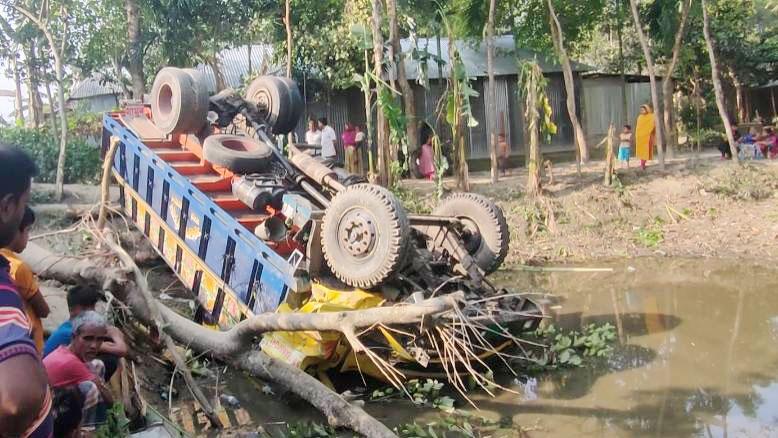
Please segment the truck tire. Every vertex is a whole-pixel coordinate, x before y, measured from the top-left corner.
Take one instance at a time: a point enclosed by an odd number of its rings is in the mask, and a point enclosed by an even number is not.
[[[432,212],[432,216],[453,216],[462,220],[465,225],[463,239],[469,254],[473,257],[480,268],[488,274],[497,270],[503,262],[508,252],[510,239],[508,225],[502,210],[491,200],[483,196],[471,193],[453,193],[441,202]]]
[[[291,132],[296,126],[303,109],[303,104],[297,85],[293,81],[283,78],[272,76],[259,76],[251,82],[246,92],[245,99],[268,111],[268,121],[274,134],[285,134]]]
[[[198,114],[206,114],[204,121],[207,120],[207,114],[210,105],[209,98],[209,92],[207,82],[203,74],[199,71],[193,68],[181,69],[190,76],[195,94],[195,106],[192,111]]]
[[[205,159],[211,163],[224,167],[235,173],[244,174],[264,172],[268,169],[272,161],[272,152],[271,147],[261,141],[249,137],[221,134],[207,136],[203,143],[203,154]]]
[[[403,265],[410,234],[409,222],[405,211],[397,198],[385,188],[370,184],[356,184],[348,187],[334,196],[330,205],[325,211],[322,227],[322,250],[328,265],[335,276],[348,285],[365,289],[374,288],[392,276]]]
[[[155,78],[151,94],[152,119],[155,125],[166,135],[173,133],[196,133],[204,126],[207,120],[208,102],[207,88],[203,94],[201,77],[197,80],[194,75],[178,68],[166,67],[159,71]]]

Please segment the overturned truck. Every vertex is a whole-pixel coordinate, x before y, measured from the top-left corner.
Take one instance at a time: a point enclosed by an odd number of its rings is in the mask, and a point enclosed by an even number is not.
[[[120,205],[197,300],[196,321],[224,330],[255,314],[270,312],[332,312],[419,301],[459,291],[470,304],[461,308],[461,316],[477,322],[462,329],[461,337],[477,339],[478,361],[515,342],[514,334],[537,328],[541,312],[537,304],[525,296],[494,287],[486,277],[500,267],[508,252],[509,232],[502,210],[490,200],[475,194],[457,192],[444,199],[430,215],[409,214],[391,192],[316,156],[308,145],[286,144],[285,153],[276,147],[275,137],[293,131],[304,108],[296,82],[283,78],[263,76],[253,80],[244,97],[229,89],[210,97],[203,77],[194,69],[163,68],[155,78],[150,105],[129,107],[104,116],[103,151],[114,150],[112,170],[120,189]],[[297,332],[274,332],[263,336],[259,347],[269,355],[310,372],[357,369],[378,378],[392,380],[380,363],[403,369],[403,376],[430,375],[443,369],[459,370],[454,363],[468,358],[439,348],[440,334],[416,325],[407,327],[375,327],[362,335],[369,350],[355,354],[339,333]]]

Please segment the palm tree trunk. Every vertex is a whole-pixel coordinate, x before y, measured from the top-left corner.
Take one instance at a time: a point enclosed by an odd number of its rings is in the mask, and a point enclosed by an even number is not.
[[[703,24],[703,31],[710,60],[712,81],[714,86],[715,98],[719,113],[725,128],[726,134],[733,160],[737,162],[739,160],[738,153],[731,122],[727,113],[724,96],[719,67],[716,57],[715,50],[715,44],[710,31],[710,22],[708,13],[706,0],[702,0]]]
[[[129,55],[128,69],[131,77],[133,99],[142,101],[145,91],[145,80],[143,68],[143,56],[141,44],[141,16],[138,5],[138,0],[125,0],[125,8],[127,16]],[[121,80],[121,76],[117,79]]]
[[[664,170],[665,166],[665,155],[664,146],[665,142],[664,133],[663,112],[661,106],[655,72],[655,67],[648,40],[643,30],[637,6],[637,0],[629,0],[633,19],[635,25],[636,31],[645,59],[650,81],[652,104],[658,123],[656,123],[656,144],[659,157],[660,168]]]
[[[491,182],[496,183],[499,177],[499,173],[497,155],[497,144],[496,121],[497,116],[495,83],[494,70],[494,59],[495,51],[494,42],[495,32],[494,25],[496,9],[496,0],[490,0],[489,5],[489,11],[487,25],[487,62],[488,84],[488,114],[489,144],[491,167]]]
[[[570,60],[565,47],[563,31],[553,6],[552,0],[547,0],[547,4],[549,8],[550,27],[555,49],[559,58],[563,73],[566,92],[566,103],[567,109],[573,128],[576,145],[581,162],[586,162],[589,158],[589,152],[584,131],[577,115],[576,102],[575,81]]]
[[[664,105],[664,120],[667,144],[667,150],[670,157],[674,156],[674,150],[677,145],[677,132],[675,123],[673,99],[673,76],[679,57],[688,18],[691,7],[692,0],[684,0],[682,4],[682,13],[678,28],[675,37],[671,59],[662,82]]]

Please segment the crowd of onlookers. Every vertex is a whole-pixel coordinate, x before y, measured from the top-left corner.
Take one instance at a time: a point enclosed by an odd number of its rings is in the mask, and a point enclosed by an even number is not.
[[[338,146],[338,138],[334,129],[330,126],[326,117],[322,117],[318,119],[312,118],[308,120],[308,128],[305,135],[305,144],[320,147],[320,155],[324,160],[337,161],[339,156],[338,151],[339,147],[343,152],[342,155],[346,170],[350,173],[363,175],[365,170],[362,157],[365,152],[365,143],[366,137],[362,126],[346,122],[340,137],[342,142]]]
[[[741,131],[737,125],[733,125],[733,134],[739,159],[775,159],[778,155],[778,137],[773,127],[769,126],[765,126],[761,129],[755,126],[751,126],[748,130]],[[723,141],[718,147],[721,154],[721,159],[731,159],[733,156],[732,151],[727,141]]]
[[[35,219],[34,213],[27,205],[30,195],[32,179],[37,172],[36,165],[28,155],[17,149],[0,144],[0,437],[80,437],[83,431],[92,431],[106,419],[107,409],[113,402],[113,396],[107,383],[121,365],[121,358],[127,354],[127,346],[120,330],[110,325],[104,316],[95,309],[102,297],[99,287],[85,284],[72,287],[67,292],[67,302],[70,318],[62,324],[45,340],[41,320],[51,312],[33,272],[19,254],[25,250]]]

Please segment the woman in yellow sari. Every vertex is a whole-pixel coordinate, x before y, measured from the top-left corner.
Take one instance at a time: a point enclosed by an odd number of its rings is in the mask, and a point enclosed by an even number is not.
[[[653,159],[653,152],[655,141],[655,117],[650,105],[642,105],[640,108],[640,114],[637,119],[635,135],[636,149],[636,154],[640,161],[641,168],[645,170],[646,166],[646,162]]]

